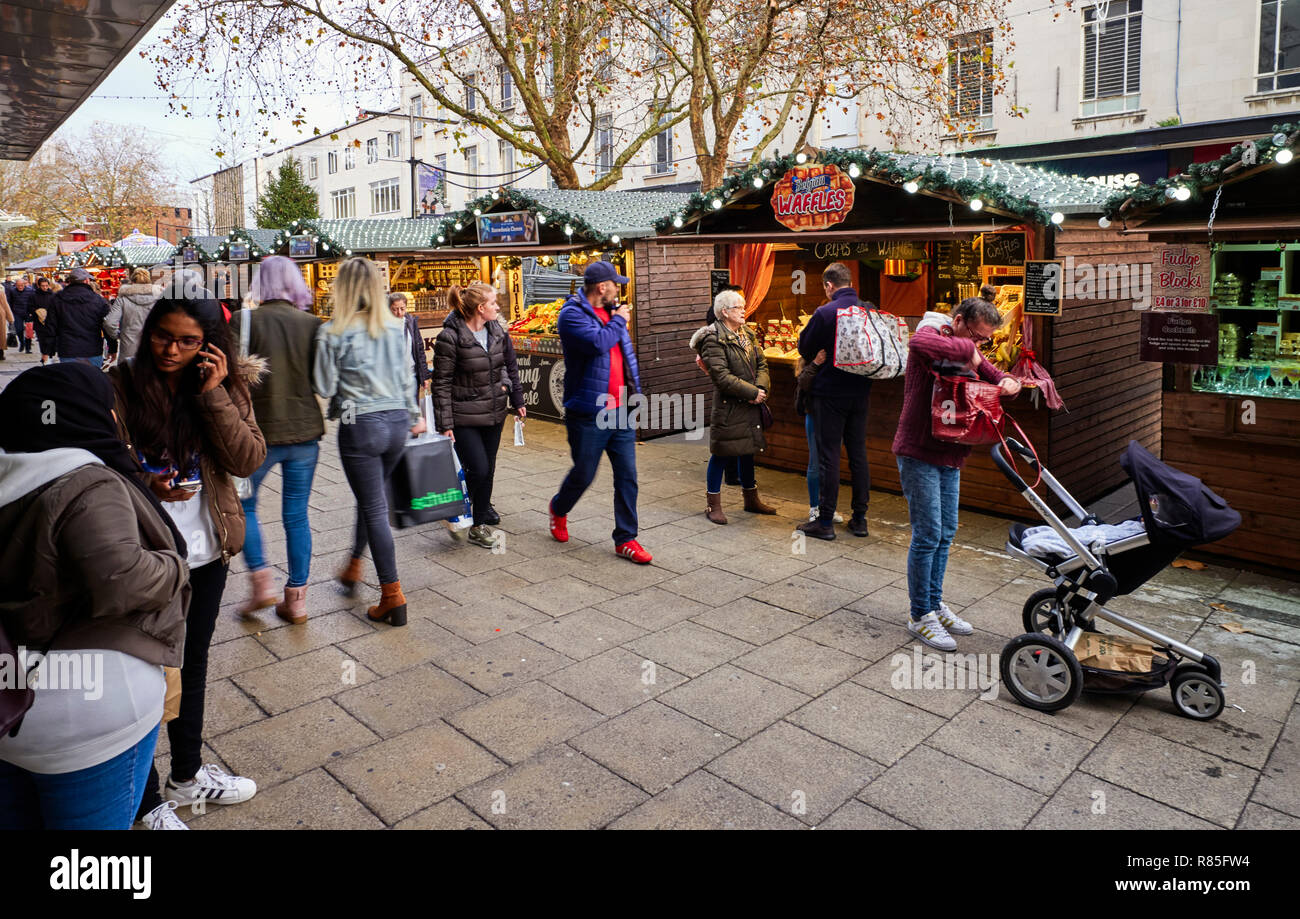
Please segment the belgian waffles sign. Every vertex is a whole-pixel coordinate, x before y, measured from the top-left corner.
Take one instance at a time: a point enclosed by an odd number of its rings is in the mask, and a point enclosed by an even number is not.
[[[825,229],[843,221],[853,208],[855,192],[853,181],[835,165],[810,164],[794,167],[775,184],[771,201],[776,220],[795,232]]]

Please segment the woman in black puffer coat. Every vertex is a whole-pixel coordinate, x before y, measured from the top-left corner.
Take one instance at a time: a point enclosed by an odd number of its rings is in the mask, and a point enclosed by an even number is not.
[[[431,390],[438,430],[453,438],[457,455],[463,468],[472,505],[474,524],[469,533],[470,542],[492,549],[499,540],[489,527],[500,521],[490,507],[496,458],[505,417],[511,408],[523,419],[526,413],[513,345],[500,322],[496,288],[477,282],[464,288],[452,287],[448,297],[452,310],[436,340]]]

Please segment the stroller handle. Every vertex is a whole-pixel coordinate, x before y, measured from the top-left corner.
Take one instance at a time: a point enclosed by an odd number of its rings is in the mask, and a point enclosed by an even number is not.
[[[1002,443],[997,443],[992,448],[992,454],[995,464],[1018,491],[1023,492],[1030,489],[1020,475],[1007,459],[1003,452]],[[1039,462],[1033,451],[1013,438],[1006,438],[1006,445],[1013,450],[1023,458],[1029,461],[1030,465],[1035,471],[1039,471]]]

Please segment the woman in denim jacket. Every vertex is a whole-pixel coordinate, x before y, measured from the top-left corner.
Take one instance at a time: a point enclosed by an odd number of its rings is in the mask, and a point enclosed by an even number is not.
[[[388,520],[388,507],[385,484],[402,453],[408,434],[420,434],[426,429],[415,400],[414,369],[401,322],[390,313],[379,267],[367,258],[352,258],[342,263],[332,289],[332,319],[318,331],[313,374],[314,390],[330,403],[330,417],[340,419],[338,442],[344,472],[358,503],[351,561],[337,578],[350,595],[361,578],[362,555],[369,543],[381,588],[381,602],[367,611],[370,619],[400,626],[407,622],[406,602],[397,574],[394,543]]]

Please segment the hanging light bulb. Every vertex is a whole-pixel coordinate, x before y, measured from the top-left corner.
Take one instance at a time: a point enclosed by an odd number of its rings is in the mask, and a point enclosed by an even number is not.
[[[350,256],[352,255],[352,250],[348,249],[345,250],[345,255]]]
[[[620,238],[617,234],[610,237],[610,242],[615,245],[620,244]]]
[[[796,163],[801,165],[807,162],[807,155],[801,152],[796,155]]]
[[[1062,224],[1065,218],[1063,213],[1059,212],[1055,212],[1050,216],[1051,223],[1058,226]]]
[[[437,236],[437,242],[441,244],[445,242],[445,236],[441,234]]]
[[[1175,190],[1175,199],[1179,201],[1186,201],[1190,199],[1191,195],[1191,189],[1186,186],[1179,185]]]
[[[1282,165],[1288,164],[1293,160],[1294,156],[1293,152],[1289,149],[1284,148],[1278,151],[1274,158],[1276,163]]]
[[[711,201],[714,210],[720,209],[723,207],[723,203],[721,199],[715,198]]]
[[[856,162],[850,165],[848,172],[851,178],[858,178],[861,174],[861,168]]]
[[[1172,200],[1176,197],[1177,191],[1173,186],[1165,188],[1164,194],[1167,199]]]
[[[969,205],[970,209],[974,211],[978,211],[982,209],[985,203],[979,198],[974,198],[970,200]]]
[[[539,224],[546,224],[546,215],[539,213],[537,216],[537,220]]]
[[[755,177],[752,181],[753,187],[757,189],[761,189],[764,183],[761,177]]]
[[[456,230],[461,230],[462,228],[462,223],[458,222],[456,222],[454,226]]]
[[[475,208],[473,212],[476,217],[481,216],[482,212],[483,211],[479,208]]]
[[[906,192],[910,194],[916,193],[919,189],[919,184],[914,180],[910,180],[904,183],[903,187]]]
[[[1103,216],[1098,220],[1099,227],[1105,229],[1111,227],[1111,221],[1107,217]]]
[[[673,226],[676,228],[681,228],[683,225],[683,221],[680,216],[676,216],[673,221]]]
[[[572,235],[573,229],[571,225],[565,225],[564,230],[565,235]]]
[[[1273,135],[1271,139],[1273,144],[1276,146],[1281,146],[1285,145],[1287,139],[1285,133],[1278,132]]]

